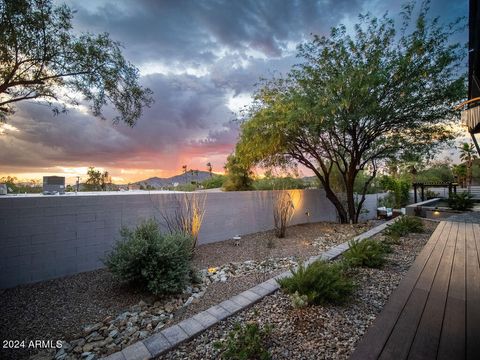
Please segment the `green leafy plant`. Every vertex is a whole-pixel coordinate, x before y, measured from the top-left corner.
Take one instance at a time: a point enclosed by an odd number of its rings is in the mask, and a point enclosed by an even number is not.
[[[394,208],[400,208],[408,204],[409,198],[410,182],[405,179],[399,179],[389,176],[383,176],[380,180],[380,184],[384,190],[388,190],[389,193],[383,202],[385,203],[384,206]],[[382,202],[382,200],[379,201]]]
[[[429,189],[426,189],[424,195],[425,195],[425,199],[427,200],[437,198],[439,197],[437,193]]]
[[[385,231],[385,235],[389,236],[393,238],[398,238],[397,239],[410,233],[420,233],[424,230],[422,221],[418,217],[410,216],[403,216],[392,224],[388,226],[388,227]]]
[[[385,256],[390,250],[389,245],[372,239],[366,239],[362,241],[355,241],[353,240],[348,243],[350,247],[348,251],[344,253],[344,257],[348,263],[352,266],[361,266],[373,268],[378,268],[383,266],[386,261]]]
[[[345,275],[344,266],[338,263],[330,263],[323,261],[316,261],[306,267],[300,265],[296,271],[292,269],[292,276],[290,277],[277,280],[282,289],[289,294],[294,294],[297,292],[299,296],[305,295],[309,304],[341,303],[347,300],[353,291],[354,287],[354,282]]]
[[[271,326],[260,327],[258,323],[254,322],[249,322],[243,325],[236,323],[233,330],[228,334],[227,338],[224,342],[216,341],[213,346],[221,351],[220,355],[222,359],[241,360],[257,359],[262,360],[266,360],[272,358],[266,346],[267,339],[271,332]]]
[[[141,285],[155,295],[177,293],[181,292],[190,281],[191,267],[191,250],[193,242],[193,237],[183,233],[169,234],[162,234],[159,230],[158,224],[153,220],[148,220],[143,222],[133,230],[125,227],[121,229],[122,240],[118,242],[113,250],[104,261],[109,270],[119,279]]]
[[[225,165],[226,174],[226,178],[223,184],[223,190],[228,191],[243,191],[252,190],[253,176],[253,172],[250,165],[247,165],[238,158],[235,154],[232,154],[227,157],[227,161]]]
[[[472,199],[472,195],[466,192],[465,192],[457,194],[453,194],[449,197],[448,201],[449,207],[450,207],[454,210],[465,211],[470,210],[473,208],[474,204],[474,200]]]

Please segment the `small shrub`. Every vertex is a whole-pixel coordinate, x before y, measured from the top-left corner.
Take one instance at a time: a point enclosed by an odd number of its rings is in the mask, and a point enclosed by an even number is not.
[[[293,307],[297,309],[306,307],[308,304],[308,299],[307,295],[300,295],[297,290],[296,292],[290,295]]]
[[[402,216],[401,218],[389,226],[385,231],[385,235],[392,237],[397,239],[410,233],[419,233],[423,232],[423,224],[421,220],[417,217],[411,216]]]
[[[315,261],[307,267],[300,265],[297,271],[292,270],[292,277],[277,280],[279,284],[286,293],[293,294],[297,292],[299,296],[306,295],[309,304],[342,303],[350,296],[354,288],[354,282],[346,276],[342,264],[336,263],[330,263],[323,261]]]
[[[214,346],[221,351],[221,359],[243,360],[254,359],[266,360],[272,358],[269,352],[266,348],[266,340],[271,332],[271,326],[266,326],[265,328],[261,328],[257,322],[249,322],[243,326],[238,323],[234,325],[234,329],[229,333],[225,342],[215,342]]]
[[[353,241],[353,240],[349,242],[350,247],[348,251],[343,254],[348,264],[352,266],[361,266],[373,268],[378,268],[384,265],[385,261],[386,261],[385,257],[386,253],[390,251],[389,246],[381,242],[371,239],[366,239],[362,241]]]
[[[465,192],[457,194],[453,194],[449,197],[448,201],[449,207],[450,207],[454,210],[465,211],[470,210],[473,208],[474,204],[474,200],[472,199],[472,195],[466,192]]]
[[[425,199],[427,200],[437,198],[439,197],[437,193],[429,189],[426,189],[424,193]]]
[[[395,234],[396,235],[386,235],[383,241],[384,244],[389,245],[398,245],[401,243],[400,238],[399,236]]]
[[[164,234],[160,233],[158,225],[154,220],[149,220],[140,224],[133,230],[125,227],[121,229],[122,240],[118,242],[112,252],[106,257],[105,264],[114,275],[122,280],[137,283],[156,295],[178,293],[182,291],[189,282],[191,273],[191,250],[193,241],[192,237],[185,234]]]

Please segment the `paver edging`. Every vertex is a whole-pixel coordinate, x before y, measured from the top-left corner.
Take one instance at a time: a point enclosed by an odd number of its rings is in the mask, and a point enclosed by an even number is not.
[[[189,340],[228,317],[251,306],[265,297],[276,291],[280,288],[276,280],[287,277],[291,275],[291,271],[286,271],[245,291],[219,303],[193,316],[135,343],[130,345],[121,351],[102,358],[102,360],[147,360],[162,354],[175,348],[182,343]],[[311,257],[303,263],[306,266],[317,260],[321,259],[327,261],[333,260],[349,249],[349,241],[328,249],[327,251],[315,256]],[[354,241],[362,241],[383,231],[400,217],[398,217],[379,225],[353,238]],[[182,322],[185,327],[192,325],[191,336],[182,327]],[[180,333],[178,337],[172,336],[176,329],[180,329]],[[140,353],[135,354],[135,348],[138,348]],[[191,324],[188,323],[192,320]]]

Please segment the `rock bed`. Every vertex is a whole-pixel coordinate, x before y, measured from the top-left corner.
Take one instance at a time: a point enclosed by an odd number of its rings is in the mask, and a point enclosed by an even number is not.
[[[242,263],[234,262],[213,268],[203,269],[199,272],[201,282],[187,287],[184,293],[172,299],[166,303],[159,301],[148,303],[142,300],[137,304],[115,317],[109,315],[100,322],[84,326],[80,335],[74,340],[63,342],[62,348],[57,351],[47,351],[34,355],[31,359],[48,359],[65,360],[78,358],[92,360],[119,351],[123,348],[137,341],[145,338],[167,326],[173,324],[176,313],[184,307],[188,307],[193,303],[198,303],[210,285],[221,282],[223,283],[236,276],[243,276],[253,273],[271,272],[279,269],[283,270],[297,266],[298,262],[291,258],[282,258],[278,259],[267,259],[263,261],[256,261],[250,260]]]
[[[269,231],[243,236],[239,246],[233,246],[232,240],[200,246],[194,260],[196,268],[222,264],[210,273],[206,267],[202,272],[202,283],[187,289],[186,293],[174,298],[157,299],[140,291],[118,284],[107,271],[101,270],[6,290],[0,300],[2,338],[51,339],[68,340],[59,351],[40,352],[32,357],[36,359],[63,359],[82,358],[91,360],[120,349],[166,326],[170,325],[259,283],[309,257],[347,240],[371,227],[374,223],[351,225],[344,225],[328,223],[314,223],[289,227],[286,239],[274,239],[273,231]],[[27,358],[29,351],[0,351],[1,358],[10,359]]]
[[[354,349],[355,345],[383,307],[390,295],[397,286],[430,236],[437,224],[425,222],[427,230],[424,234],[412,234],[402,240],[401,245],[392,245],[394,252],[388,256],[388,264],[382,269],[359,268],[354,275],[358,286],[351,302],[343,306],[314,306],[301,309],[293,308],[290,298],[279,291],[265,298],[250,308],[218,324],[199,336],[164,355],[160,356],[157,360],[164,359],[217,359],[220,355],[213,345],[214,342],[225,340],[235,323],[258,322],[261,326],[270,325],[274,327],[268,339],[268,346],[273,359],[347,359]]]

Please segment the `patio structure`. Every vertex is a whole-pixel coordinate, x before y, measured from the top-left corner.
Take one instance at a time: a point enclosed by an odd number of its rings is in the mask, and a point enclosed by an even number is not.
[[[480,224],[461,222],[442,221],[439,225],[390,299],[358,345],[351,358],[352,360],[363,359],[478,359],[480,355],[480,268],[479,264],[480,244]]]
[[[480,5],[478,1],[474,0],[470,0],[469,9],[469,54],[468,59],[469,63],[468,84],[468,100],[457,106],[457,110],[466,107],[462,112],[461,116],[463,125],[466,126],[470,134],[478,152],[480,155],[480,147],[476,138],[475,135],[480,133],[480,79],[478,75],[480,71]]]

